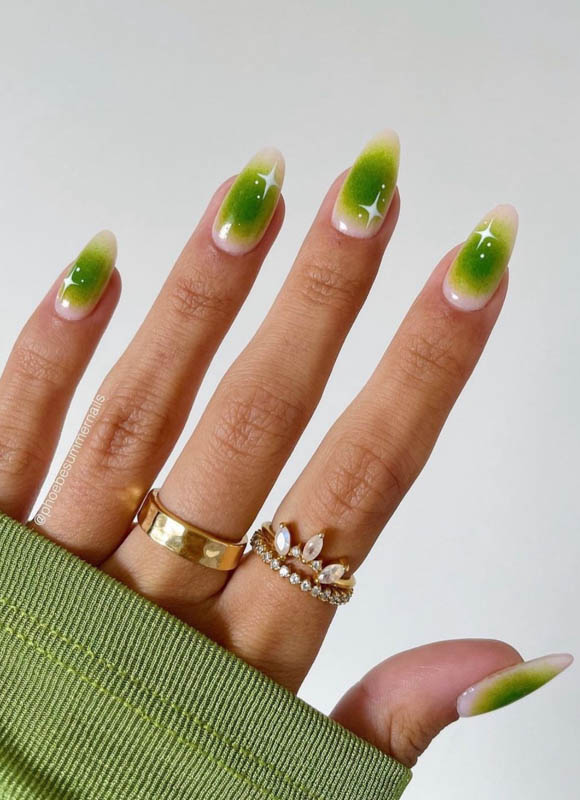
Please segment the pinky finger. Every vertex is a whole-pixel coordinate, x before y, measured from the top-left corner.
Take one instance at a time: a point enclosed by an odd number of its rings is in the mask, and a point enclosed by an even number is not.
[[[28,321],[18,337],[0,380],[0,510],[20,520],[26,520],[51,463],[66,413],[75,390],[114,311],[120,295],[121,282],[115,266],[117,248],[115,237],[109,231],[102,231],[94,237],[60,276]]]

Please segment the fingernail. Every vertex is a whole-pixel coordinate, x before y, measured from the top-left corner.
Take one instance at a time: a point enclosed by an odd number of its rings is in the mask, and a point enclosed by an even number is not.
[[[103,230],[91,239],[70,267],[57,294],[55,302],[55,309],[59,316],[69,320],[81,320],[90,314],[96,306],[103,295],[115,266],[117,251],[117,244],[114,234],[109,231]]]
[[[457,711],[461,717],[473,716],[494,710],[512,703],[535,691],[564,670],[573,662],[573,656],[566,654],[553,654],[519,664],[497,672],[485,678],[466,690],[457,700]]]
[[[393,130],[386,130],[374,137],[362,151],[347,175],[336,200],[332,215],[332,225],[346,235],[358,238],[368,238],[377,233],[383,222],[391,202],[396,186],[399,165],[400,147],[398,135]]]
[[[463,245],[450,267],[443,283],[444,296],[453,305],[464,311],[478,310],[485,306],[495,292],[507,267],[512,251],[518,228],[518,217],[516,209],[511,204],[497,206],[479,223]]]
[[[248,163],[230,188],[217,213],[213,227],[213,240],[220,249],[235,255],[247,253],[257,246],[267,230],[278,203],[285,173],[285,163],[282,155],[276,148],[265,148],[257,153]]]

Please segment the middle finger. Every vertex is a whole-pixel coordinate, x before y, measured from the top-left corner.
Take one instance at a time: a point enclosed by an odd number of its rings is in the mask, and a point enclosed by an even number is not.
[[[186,447],[160,491],[161,502],[175,514],[205,530],[236,540],[251,525],[315,408],[343,342],[370,289],[398,216],[399,201],[395,192],[399,155],[398,136],[387,130],[368,143],[346,178],[339,178],[328,193],[277,300],[253,340],[225,375]],[[108,572],[188,621],[195,622],[195,604],[222,589],[226,578],[224,574],[184,560],[150,540],[137,526],[104,566]]]

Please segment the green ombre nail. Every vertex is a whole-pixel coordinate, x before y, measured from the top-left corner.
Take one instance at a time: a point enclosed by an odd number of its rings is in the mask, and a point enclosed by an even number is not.
[[[387,130],[374,137],[360,154],[348,174],[337,197],[332,216],[332,224],[341,232],[357,238],[367,238],[373,236],[381,227],[391,202],[395,190],[398,173],[400,149],[398,135],[393,131]]]
[[[213,226],[213,238],[218,248],[235,255],[241,255],[255,248],[266,232],[279,201],[285,170],[284,158],[280,152],[273,148],[266,148],[257,153],[238,176],[229,190],[218,211]]]
[[[560,673],[572,663],[573,657],[568,654],[554,654],[518,664],[493,674],[487,677],[468,689],[457,700],[457,710],[460,716],[464,717],[477,715],[497,709],[512,703],[535,691]]]
[[[85,247],[69,268],[55,300],[55,310],[61,317],[71,320],[83,319],[91,313],[103,295],[115,266],[117,247],[115,236],[109,231],[104,230],[97,234]]]
[[[443,293],[451,304],[465,311],[477,310],[485,306],[495,292],[507,267],[516,237],[518,225],[518,214],[512,205],[499,205],[484,218],[469,236],[451,265],[443,282]]]

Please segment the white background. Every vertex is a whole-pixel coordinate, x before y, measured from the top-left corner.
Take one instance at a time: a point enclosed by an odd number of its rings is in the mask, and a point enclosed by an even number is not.
[[[357,600],[339,613],[324,650],[301,695],[326,712],[349,684],[386,655],[427,641],[462,636],[500,637],[516,645],[527,658],[565,649],[580,654],[578,509],[579,383],[578,155],[578,8],[575,2],[457,2],[370,0],[322,2],[149,2],[13,2],[1,1],[0,212],[2,273],[0,354],[4,357],[24,318],[57,274],[96,230],[108,226],[117,233],[124,292],[121,306],[74,401],[60,455],[75,432],[98,382],[135,329],[214,188],[263,144],[279,145],[287,157],[287,221],[252,295],[219,354],[195,408],[188,433],[223,370],[253,331],[281,282],[327,186],[374,132],[388,125],[399,130],[402,143],[400,186],[403,204],[399,225],[373,292],[346,345],[323,402],[269,502],[269,515],[335,416],[361,386],[435,262],[497,202],[514,202],[521,214],[520,234],[512,262],[509,298],[483,358],[451,416],[432,459],[361,571]],[[412,800],[577,798],[580,769],[578,760],[579,672],[575,667],[533,696],[495,714],[459,722],[442,734],[421,760],[406,796]],[[288,619],[287,636],[300,623]]]

